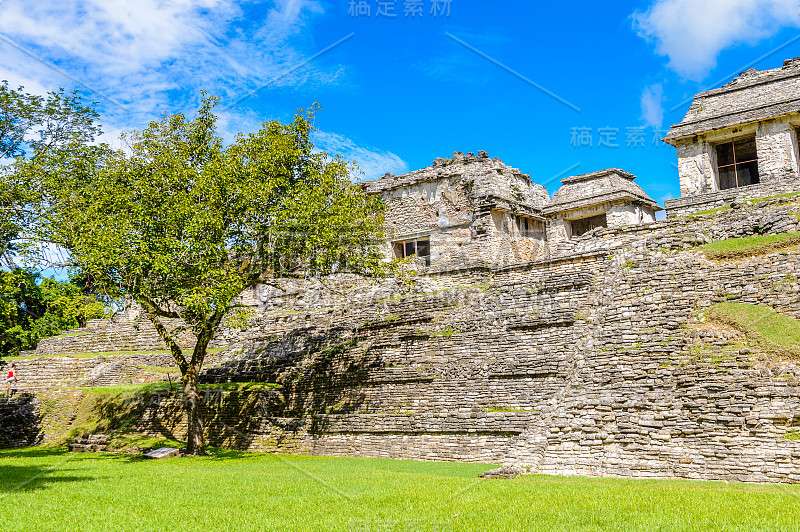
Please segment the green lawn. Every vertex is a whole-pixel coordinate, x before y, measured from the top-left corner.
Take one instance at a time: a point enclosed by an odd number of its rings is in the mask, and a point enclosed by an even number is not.
[[[33,448],[15,451],[0,451],[0,506],[3,510],[3,530],[16,531],[78,530],[82,531],[111,530],[162,531],[184,530],[221,531],[302,530],[339,531],[484,530],[579,531],[583,530],[666,531],[723,530],[727,531],[796,530],[800,527],[800,486],[774,486],[676,481],[645,481],[528,476],[514,480],[482,480],[475,477],[490,466],[477,464],[425,463],[401,461],[228,453],[217,457],[152,461],[115,455],[71,455],[62,451]]]

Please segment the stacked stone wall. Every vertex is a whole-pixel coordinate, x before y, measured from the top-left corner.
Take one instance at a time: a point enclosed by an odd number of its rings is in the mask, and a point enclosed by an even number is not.
[[[174,358],[168,353],[142,353],[136,354],[74,358],[68,355],[56,356],[28,357],[13,360],[18,376],[17,389],[19,393],[33,393],[49,389],[66,387],[73,388],[91,386],[107,386],[153,382],[168,380],[166,373],[159,370],[153,371],[152,368],[175,368]],[[0,366],[0,371],[7,372],[10,366],[11,360]],[[180,375],[177,368],[172,373],[173,380]]]
[[[665,201],[667,217],[672,218],[690,215],[694,213],[720,208],[735,202],[742,202],[748,200],[758,201],[758,198],[795,193],[800,189],[800,180],[792,178],[790,179],[777,179],[773,181],[766,181],[758,184],[718,191],[704,193],[694,196],[689,195]]]
[[[379,286],[344,276],[335,280],[339,295],[328,295],[323,287],[299,282],[278,292],[264,291],[258,298],[265,310],[243,330],[224,333],[232,348],[202,374],[208,395],[204,408],[209,442],[243,449],[332,455],[496,462],[523,466],[533,472],[633,477],[672,477],[769,482],[800,482],[800,366],[792,360],[762,351],[732,329],[717,329],[703,318],[705,309],[717,302],[740,302],[766,306],[800,320],[800,254],[793,250],[728,262],[709,261],[697,245],[738,236],[792,232],[798,229],[797,202],[777,199],[707,217],[695,217],[597,233],[605,247],[574,247],[555,259],[500,268],[470,267],[421,274],[412,290],[391,281]],[[137,426],[146,433],[181,438],[186,431],[181,397],[167,396],[147,407]],[[250,391],[227,391],[223,382],[266,382]]]
[[[241,448],[320,454],[444,460],[501,461],[545,473],[791,482],[800,480],[800,445],[787,437],[800,423],[797,364],[736,346],[743,339],[717,335],[710,339],[693,329],[702,310],[717,301],[739,301],[769,306],[800,318],[799,258],[795,252],[775,254],[767,259],[715,264],[696,252],[629,250],[600,260],[565,263],[563,274],[528,269],[525,278],[507,270],[489,285],[406,297],[376,305],[314,313],[263,317],[247,334],[249,344],[241,355],[207,371],[206,382],[262,380],[277,383],[273,391],[221,393],[220,403],[207,407],[209,439]],[[154,434],[180,436],[186,432],[179,400],[152,407],[140,427]]]
[[[0,396],[0,448],[7,448],[24,447],[38,444],[42,442],[42,434],[40,428],[40,421],[35,401],[31,395],[26,395],[10,398]]]
[[[165,350],[165,344],[150,321],[144,318],[135,318],[128,320],[90,320],[86,327],[69,330],[59,335],[42,339],[35,350],[25,354],[46,355],[73,353],[100,353],[145,350]],[[185,348],[191,348],[197,340],[189,330],[178,335],[177,343]],[[215,338],[209,347],[214,348],[225,347],[225,342],[220,338]],[[169,329],[177,328],[180,324],[174,320],[167,320],[166,324]]]
[[[565,256],[593,251],[611,250],[629,247],[642,247],[650,250],[687,249],[701,244],[742,237],[757,235],[789,233],[800,230],[798,196],[768,199],[736,204],[727,211],[699,216],[689,216],[641,225],[632,225],[620,228],[598,228],[585,235],[554,244],[553,256]],[[721,202],[717,207],[730,208],[730,203]]]
[[[791,438],[800,421],[797,364],[740,345],[746,341],[732,333],[707,339],[697,323],[704,309],[716,302],[731,301],[765,305],[800,319],[799,255],[793,251],[726,263],[709,262],[694,246],[707,241],[754,233],[796,229],[797,218],[788,214],[795,205],[778,202],[745,212],[736,210],[714,218],[662,224],[663,234],[641,244],[481,272],[480,283],[353,304],[347,307],[260,317],[243,336],[234,356],[204,374],[206,382],[257,381],[276,383],[277,410],[247,417],[251,432],[240,426],[235,430],[252,437],[240,439],[254,449],[323,454],[447,460],[502,461],[546,473],[792,482],[800,480],[800,446]]]

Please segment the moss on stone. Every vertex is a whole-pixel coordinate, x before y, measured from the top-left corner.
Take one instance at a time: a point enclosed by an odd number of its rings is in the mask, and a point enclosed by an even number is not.
[[[762,255],[787,250],[800,245],[800,232],[772,235],[763,235],[731,239],[702,245],[698,248],[703,251],[709,259],[718,260],[736,259]]]
[[[800,358],[800,321],[780,314],[768,307],[742,303],[726,303],[716,303],[707,310],[707,314],[711,319],[724,323],[741,331],[752,342],[765,351],[776,354],[788,355],[794,358]]]

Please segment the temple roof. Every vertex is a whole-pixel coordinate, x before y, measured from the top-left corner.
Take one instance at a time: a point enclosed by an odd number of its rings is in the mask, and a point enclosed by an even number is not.
[[[759,71],[752,69],[742,73],[731,82],[722,87],[697,94],[685,117],[681,123],[672,126],[664,141],[674,146],[678,139],[702,133],[760,121],[789,114],[800,112],[800,57],[790,60],[786,60],[781,68]]]
[[[507,165],[497,158],[492,159],[482,150],[477,156],[471,153],[465,154],[457,151],[451,159],[437,158],[431,166],[399,176],[388,174],[377,180],[362,182],[361,186],[370,194],[382,194],[398,189],[436,180],[453,178],[461,180],[465,185],[470,187],[472,196],[484,202],[493,202],[499,200],[510,205],[521,205],[538,212],[549,202],[549,195],[544,187],[532,182],[530,175],[522,173],[519,169]],[[518,188],[515,183],[524,185]]]
[[[581,175],[568,177],[562,180],[562,187],[558,189],[550,202],[544,210],[545,214],[576,209],[593,205],[620,200],[636,201],[658,210],[662,210],[633,180],[637,177],[622,170],[612,168]]]

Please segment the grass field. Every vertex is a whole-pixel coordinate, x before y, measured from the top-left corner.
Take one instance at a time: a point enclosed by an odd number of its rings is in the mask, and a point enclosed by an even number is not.
[[[260,531],[264,530],[375,531],[445,531],[468,530],[582,531],[597,530],[632,531],[787,531],[800,529],[800,486],[770,486],[680,481],[591,479],[532,476],[509,480],[484,480],[476,478],[488,465],[248,454],[221,451],[216,457],[184,458],[155,461],[117,455],[69,454],[60,450],[34,448],[0,452],[0,506],[3,510],[2,531],[110,531],[125,530],[148,531]]]

